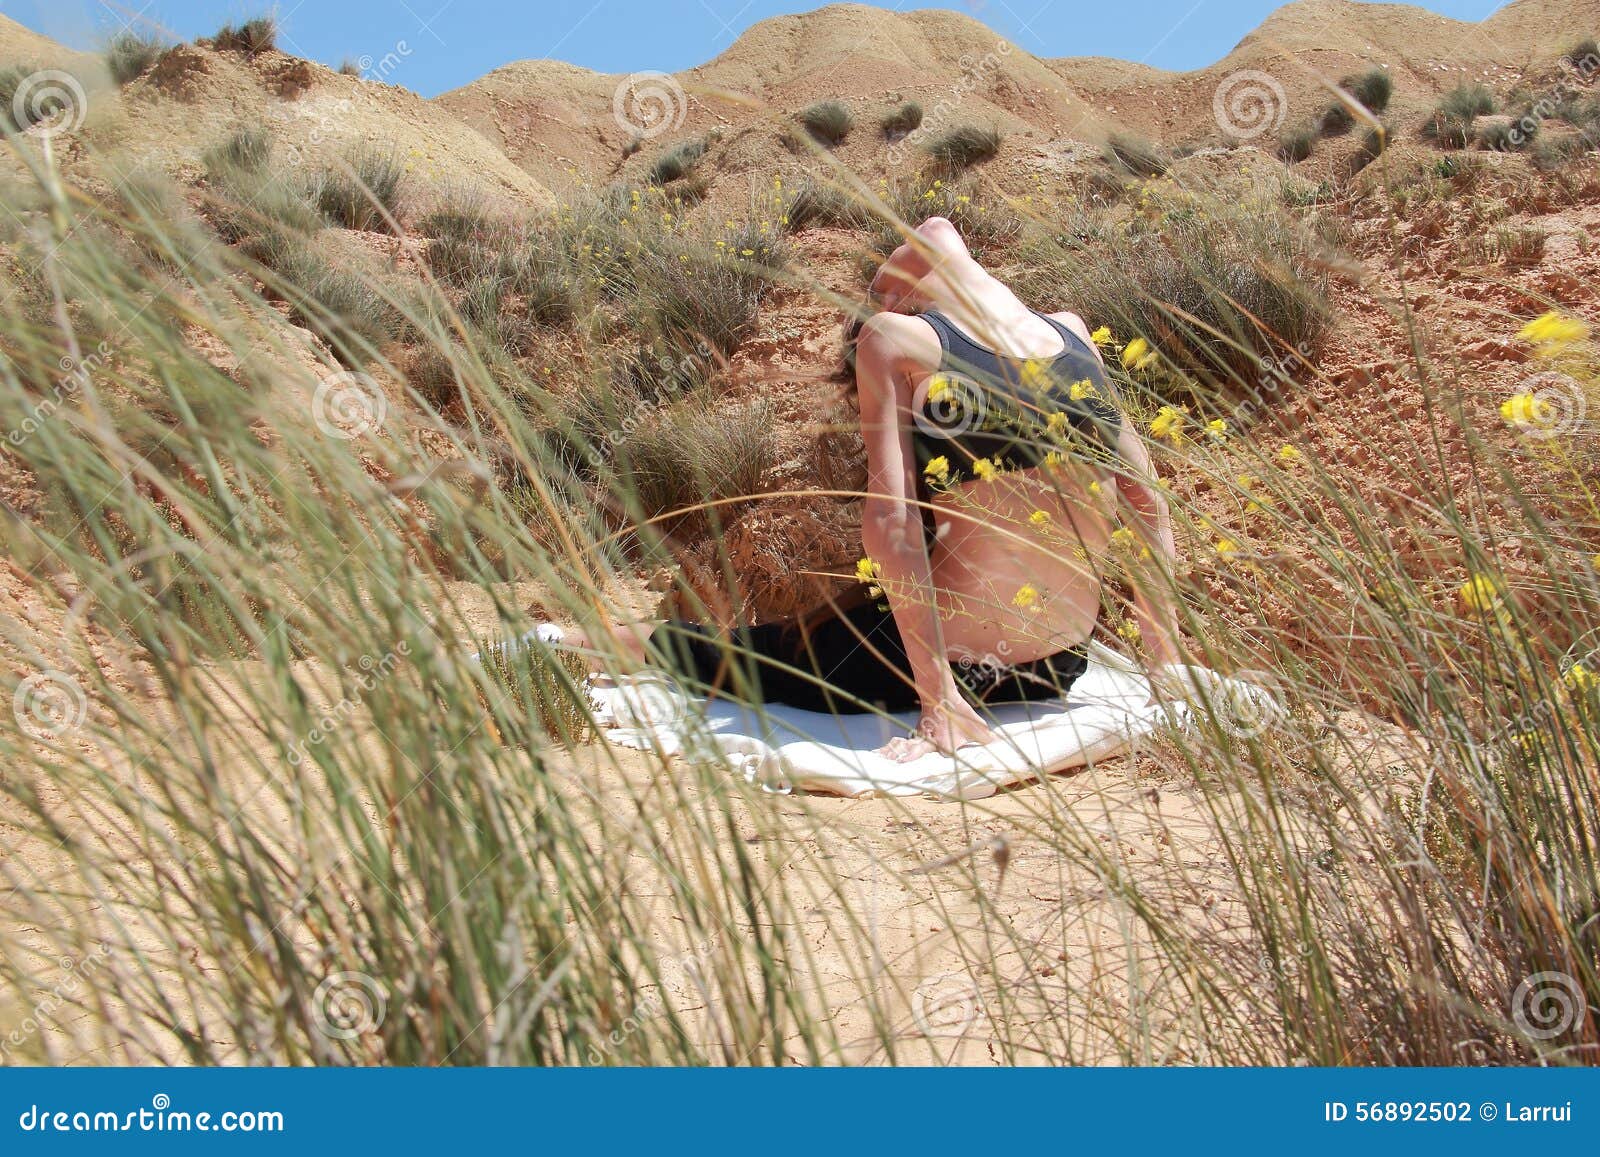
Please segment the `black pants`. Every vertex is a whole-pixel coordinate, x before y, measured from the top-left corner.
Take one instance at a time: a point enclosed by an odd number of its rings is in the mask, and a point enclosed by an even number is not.
[[[676,620],[665,623],[652,634],[649,645],[661,663],[697,684],[697,691],[715,688],[746,701],[780,703],[815,711],[852,715],[877,709],[893,713],[916,709],[919,704],[904,643],[893,614],[869,602],[814,623],[786,622],[737,629],[731,636],[700,625]],[[974,701],[988,705],[1062,697],[1087,667],[1087,651],[1081,646],[1026,663],[1011,666],[996,656],[975,657],[951,664],[957,681]]]

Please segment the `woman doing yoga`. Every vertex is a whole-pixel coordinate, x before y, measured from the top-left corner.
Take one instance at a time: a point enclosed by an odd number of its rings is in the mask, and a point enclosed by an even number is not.
[[[1035,313],[977,263],[950,222],[936,217],[920,225],[878,271],[870,292],[882,310],[865,320],[854,341],[854,367],[868,470],[859,594],[804,619],[721,632],[678,621],[612,629],[621,646],[640,662],[664,663],[700,683],[754,699],[840,712],[921,710],[916,732],[885,745],[882,753],[900,761],[996,739],[982,711],[990,704],[1061,696],[1085,667],[1085,647],[1098,618],[1104,565],[1111,549],[1158,575],[1170,573],[1174,551],[1166,504],[1139,436],[1122,419],[1097,349],[1077,315]],[[1164,581],[1133,582],[1135,616],[1153,669],[1178,660],[1176,618]]]

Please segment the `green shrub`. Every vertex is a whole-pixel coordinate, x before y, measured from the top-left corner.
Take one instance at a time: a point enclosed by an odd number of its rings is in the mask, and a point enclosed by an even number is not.
[[[1262,201],[1236,206],[1179,206],[1141,230],[1077,231],[1076,235],[1031,239],[1017,260],[1037,290],[1032,304],[1051,309],[1067,302],[1093,326],[1107,325],[1123,342],[1139,335],[1151,342],[1169,365],[1186,376],[1232,393],[1247,392],[1256,384],[1259,359],[1285,349],[1316,350],[1330,318],[1321,242],[1277,204]]]
[[[639,332],[673,350],[694,351],[703,345],[723,355],[732,354],[753,327],[760,301],[787,261],[787,250],[780,236],[746,225],[721,238],[721,246],[698,240],[661,240],[637,253],[632,274],[632,316]]]
[[[362,69],[357,61],[351,58],[347,57],[342,60],[338,70],[339,74],[350,77],[359,78],[363,75]]]
[[[216,50],[242,53],[247,56],[252,56],[275,49],[278,32],[276,17],[265,15],[234,24],[225,25],[212,39],[212,45]]]
[[[1388,108],[1393,92],[1393,79],[1387,69],[1375,67],[1363,73],[1344,78],[1340,83],[1341,87],[1372,113],[1380,114]]]
[[[887,140],[897,140],[906,136],[920,127],[924,116],[922,106],[916,101],[905,101],[884,115],[879,122],[881,133]]]
[[[807,180],[799,188],[789,203],[784,213],[790,230],[799,231],[814,225],[859,229],[871,228],[877,220],[870,206],[850,191],[833,185]]]
[[[1109,162],[1127,172],[1140,177],[1160,176],[1166,172],[1170,163],[1164,152],[1144,139],[1126,133],[1113,133],[1107,140],[1104,155]]]
[[[709,502],[761,493],[762,479],[772,463],[774,414],[764,399],[741,405],[718,405],[700,394],[672,402],[653,411],[630,431],[615,451],[614,468],[623,477],[625,490],[647,518],[680,511],[701,522],[698,508]]]
[[[114,35],[107,46],[104,54],[109,72],[118,85],[126,85],[144,74],[166,50],[166,42],[158,35],[137,32],[131,29],[126,29]]]
[[[814,138],[829,145],[837,145],[845,139],[854,125],[854,117],[846,105],[836,99],[816,103],[806,108],[800,115],[800,122]]]
[[[393,152],[368,147],[357,150],[347,158],[347,167],[325,170],[313,184],[312,198],[329,223],[357,231],[386,232],[390,229],[388,218],[398,218],[405,172],[403,164]]]
[[[1572,46],[1565,55],[1565,60],[1591,78],[1600,70],[1600,42],[1591,36]]]
[[[653,162],[647,174],[647,180],[653,185],[664,185],[681,179],[693,172],[708,150],[708,142],[703,138],[680,143],[669,150]]]
[[[1423,127],[1423,136],[1446,148],[1460,149],[1466,147],[1473,137],[1473,124],[1479,116],[1490,115],[1495,111],[1496,103],[1491,90],[1480,84],[1464,84],[1445,94]]]
[[[1325,109],[1318,122],[1318,130],[1321,136],[1330,137],[1342,135],[1350,131],[1354,123],[1354,115],[1342,101],[1335,101]]]
[[[264,168],[272,156],[273,141],[266,129],[258,126],[247,126],[231,132],[221,143],[206,152],[202,159],[209,174],[217,176],[232,170],[239,174],[250,174],[258,172]]]
[[[1501,152],[1520,151],[1530,146],[1538,136],[1538,119],[1530,116],[1503,122],[1491,122],[1480,127],[1477,134],[1477,144],[1485,150]]]
[[[1318,130],[1308,125],[1285,132],[1279,139],[1278,156],[1289,163],[1302,162],[1312,155],[1320,138]]]
[[[937,170],[951,175],[959,173],[972,166],[989,161],[998,154],[1003,137],[997,128],[985,128],[967,125],[954,128],[936,137],[927,144],[927,151]]]

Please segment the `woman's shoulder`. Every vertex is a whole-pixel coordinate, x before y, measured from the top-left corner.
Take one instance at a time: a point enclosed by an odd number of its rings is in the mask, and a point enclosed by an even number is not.
[[[865,320],[861,328],[857,343],[858,354],[865,354],[892,361],[926,362],[930,369],[937,366],[942,350],[937,334],[930,323],[919,316],[889,312],[880,312]]]

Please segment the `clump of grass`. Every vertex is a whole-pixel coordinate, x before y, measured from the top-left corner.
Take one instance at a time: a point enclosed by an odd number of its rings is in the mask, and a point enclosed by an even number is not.
[[[829,145],[836,145],[843,142],[853,127],[855,117],[844,103],[836,100],[813,103],[801,112],[799,121],[812,137]]]
[[[778,233],[746,225],[710,242],[699,239],[662,243],[637,255],[632,275],[632,312],[638,331],[674,350],[705,358],[713,351],[725,355],[733,353],[754,325],[761,299],[787,263],[787,248]]]
[[[1424,126],[1423,135],[1445,148],[1464,149],[1472,138],[1472,127],[1477,117],[1492,114],[1496,107],[1492,91],[1480,84],[1463,84],[1446,94]]]
[[[357,150],[348,156],[346,166],[324,170],[313,184],[312,199],[329,222],[346,229],[374,232],[388,232],[391,220],[400,214],[405,168],[400,158],[392,151],[368,147]]]
[[[126,86],[149,70],[166,49],[166,42],[158,34],[138,32],[132,29],[125,29],[112,37],[105,50],[105,57],[108,69],[117,84]]]
[[[1351,159],[1351,169],[1357,173],[1384,154],[1390,143],[1390,129],[1386,124],[1368,130]]]
[[[1574,67],[1592,77],[1600,68],[1600,42],[1591,36],[1573,45],[1565,55],[1564,59]]]
[[[586,660],[568,651],[551,649],[537,642],[486,638],[478,641],[476,653],[485,673],[487,686],[479,689],[480,701],[491,719],[518,711],[555,741],[569,747],[583,742],[592,725],[592,718],[583,689],[589,673]]]
[[[224,25],[212,38],[212,46],[219,51],[238,52],[250,57],[276,49],[278,30],[276,17],[264,15],[233,24]]]
[[[849,190],[808,179],[796,191],[783,214],[791,230],[800,231],[812,226],[831,226],[852,229],[870,229],[877,220],[869,205]]]
[[[1362,73],[1345,77],[1339,85],[1364,107],[1374,114],[1380,114],[1387,110],[1393,93],[1393,79],[1388,70],[1380,67],[1374,67]]]
[[[1303,126],[1285,132],[1279,139],[1278,152],[1279,157],[1287,162],[1296,163],[1308,159],[1314,152],[1320,137],[1318,130],[1310,126]]]
[[[975,165],[987,162],[997,156],[1003,140],[998,128],[963,125],[951,129],[937,136],[927,143],[927,152],[936,170],[951,175],[957,174]]]
[[[1521,151],[1532,145],[1538,134],[1538,120],[1532,116],[1504,121],[1496,121],[1482,125],[1477,131],[1477,142],[1480,148],[1490,151],[1504,152]]]
[[[666,185],[690,176],[708,151],[707,139],[701,138],[683,142],[671,148],[652,163],[647,173],[647,180],[653,185]]]
[[[358,62],[354,58],[346,57],[341,62],[337,71],[341,75],[356,78],[360,78],[363,74],[362,70]]]
[[[883,115],[879,122],[879,129],[886,140],[893,141],[901,139],[918,129],[922,125],[924,114],[922,107],[918,102],[909,100],[901,103]]]
[[[622,491],[638,504],[638,513],[649,518],[670,515],[702,522],[704,509],[709,503],[761,493],[763,477],[774,461],[773,411],[765,401],[730,406],[713,404],[702,396],[691,396],[654,410],[626,436],[616,448],[612,467],[623,479]]]
[[[1107,141],[1104,154],[1108,162],[1128,173],[1142,177],[1151,177],[1163,175],[1171,164],[1164,152],[1150,142],[1130,134],[1113,132]]]
[[[207,171],[214,175],[233,170],[240,174],[255,174],[265,168],[272,157],[273,139],[264,127],[246,126],[233,131],[218,145],[207,151],[202,158]]]
[[[1168,365],[1191,381],[1171,380],[1171,388],[1181,393],[1199,389],[1246,395],[1255,387],[1257,361],[1285,349],[1311,352],[1319,346],[1330,319],[1321,242],[1275,203],[1262,200],[1235,206],[1181,200],[1133,231],[1117,229],[1073,236],[1031,234],[1016,259],[1040,293],[1068,303],[1094,325],[1106,325],[1123,341],[1141,335],[1160,349]]]
[[[247,250],[274,275],[266,280],[269,293],[288,303],[293,317],[324,339],[347,365],[368,361],[379,346],[399,332],[399,315],[384,293],[368,278],[355,271],[338,267],[303,238],[273,234],[257,236]]]

